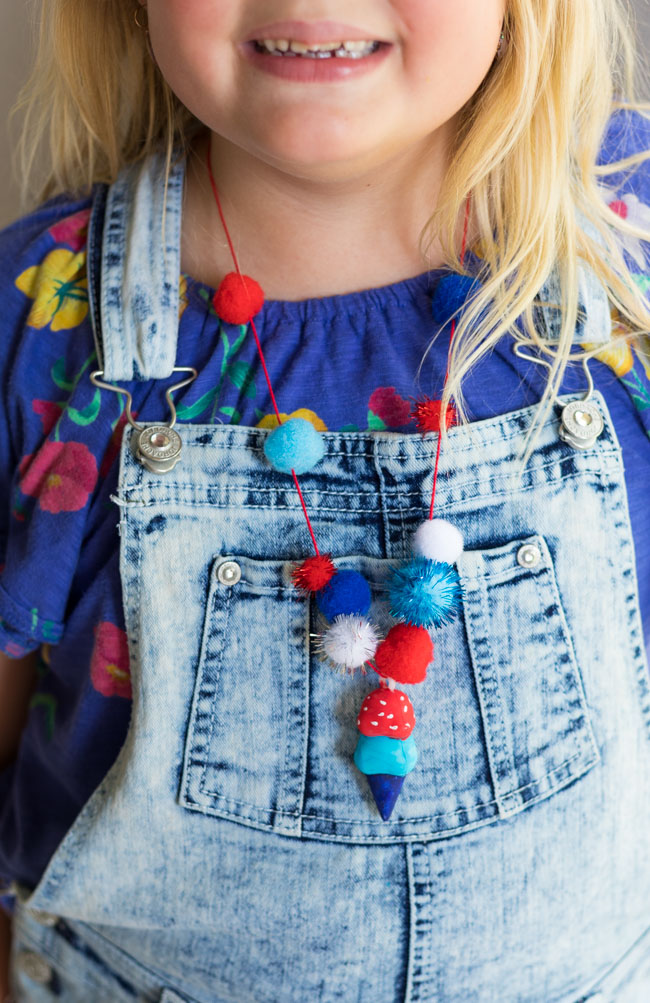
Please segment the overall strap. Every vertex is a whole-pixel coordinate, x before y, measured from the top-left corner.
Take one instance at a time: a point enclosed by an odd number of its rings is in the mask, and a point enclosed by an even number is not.
[[[166,195],[165,190],[165,154],[157,153],[138,163],[125,166],[111,185],[95,185],[88,231],[88,286],[90,313],[98,361],[106,381],[142,381],[169,377],[175,365],[178,336],[182,198],[186,159],[174,148]],[[163,237],[163,209],[166,205],[164,242]]]

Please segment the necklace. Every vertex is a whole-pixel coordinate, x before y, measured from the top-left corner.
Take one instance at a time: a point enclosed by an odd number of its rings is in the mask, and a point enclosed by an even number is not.
[[[313,598],[329,626],[317,639],[317,646],[335,669],[344,674],[354,674],[356,669],[367,675],[366,665],[379,676],[379,686],[364,698],[356,720],[359,735],[353,758],[357,768],[366,776],[382,820],[388,821],[407,775],[416,765],[418,754],[414,737],[415,715],[409,696],[395,685],[423,683],[435,652],[430,630],[454,621],[460,610],[464,596],[455,564],[463,549],[463,537],[451,522],[433,516],[440,449],[441,401],[426,399],[416,402],[411,413],[421,434],[437,430],[438,438],[429,517],[417,528],[412,541],[413,557],[400,567],[393,568],[388,580],[389,610],[396,622],[382,639],[368,617],[371,604],[370,584],[357,570],[337,569],[331,555],[319,550],[297,475],[313,470],[325,453],[321,434],[310,422],[300,418],[281,419],[254,319],[264,304],[264,292],[255,280],[241,272],[212,173],[210,144],[207,146],[207,169],[235,269],[224,277],[213,297],[214,310],[223,322],[250,325],[278,423],[265,440],[264,453],[273,469],[292,475],[315,553],[293,567],[293,586]],[[461,263],[464,259],[470,201],[466,201]],[[448,428],[455,420],[455,410],[451,405],[444,419]],[[450,348],[455,329],[455,318],[451,324]]]

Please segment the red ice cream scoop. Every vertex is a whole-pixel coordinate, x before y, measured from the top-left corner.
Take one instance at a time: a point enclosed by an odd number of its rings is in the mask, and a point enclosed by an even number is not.
[[[366,736],[384,736],[404,740],[412,733],[415,723],[414,709],[407,695],[399,690],[391,690],[387,688],[378,688],[366,696],[358,715],[357,724],[361,733]]]

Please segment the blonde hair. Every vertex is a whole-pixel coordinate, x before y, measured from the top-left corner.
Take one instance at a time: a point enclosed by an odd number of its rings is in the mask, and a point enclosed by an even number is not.
[[[461,422],[469,421],[461,390],[464,377],[506,332],[522,338],[514,325],[518,318],[532,344],[551,363],[549,378],[521,457],[523,469],[556,397],[572,350],[578,314],[578,268],[582,262],[593,270],[620,317],[615,338],[636,339],[643,348],[650,329],[650,312],[624,261],[620,242],[625,235],[650,240],[650,235],[609,210],[598,183],[616,171],[631,169],[650,158],[649,150],[603,167],[595,165],[611,112],[624,106],[650,118],[650,104],[636,100],[637,66],[632,15],[626,0],[507,0],[504,51],[464,109],[437,207],[421,233],[423,258],[435,235],[441,241],[446,265],[459,272],[466,271],[460,261],[458,222],[471,192],[471,225],[478,238],[481,259],[480,288],[461,315],[451,347],[449,375],[442,402],[443,412],[453,397]],[[14,156],[14,173],[20,181],[22,213],[59,193],[89,195],[94,182],[112,183],[123,166],[164,151],[168,176],[176,146],[184,157],[195,135],[206,127],[175,96],[147,51],[145,33],[135,25],[136,1],[42,0],[35,65],[10,115],[24,114]],[[561,326],[558,343],[551,348],[535,329],[533,310],[537,294],[555,267],[560,280]],[[43,134],[48,137],[45,174],[39,189],[36,178]]]

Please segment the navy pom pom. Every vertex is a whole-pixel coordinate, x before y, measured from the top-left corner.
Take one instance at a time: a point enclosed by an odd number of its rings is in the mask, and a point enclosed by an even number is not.
[[[337,572],[324,588],[315,593],[317,606],[326,618],[331,621],[337,616],[344,615],[364,615],[368,612],[371,602],[370,588],[365,578],[359,573],[350,569],[342,569]]]
[[[480,285],[477,279],[456,273],[450,273],[442,277],[439,281],[434,292],[432,300],[432,313],[435,321],[443,326],[458,315],[469,298],[479,291]]]
[[[400,568],[394,569],[388,582],[388,587],[391,615],[401,621],[423,627],[438,627],[455,619],[462,605],[463,594],[459,576],[455,567],[450,564],[421,557],[416,557]]]

